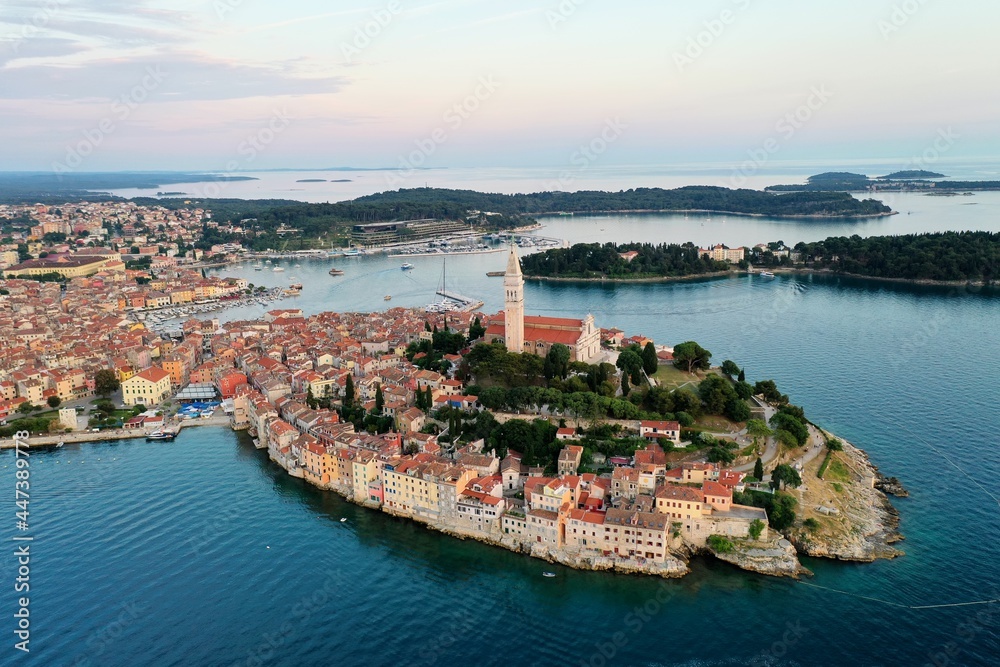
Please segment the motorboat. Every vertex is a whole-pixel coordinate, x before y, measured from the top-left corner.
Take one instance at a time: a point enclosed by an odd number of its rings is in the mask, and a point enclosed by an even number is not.
[[[763,270],[758,274],[762,277],[769,278],[775,278],[775,273]]]
[[[344,275],[344,271],[341,270],[336,268],[331,268],[328,273],[332,276],[340,276]]]
[[[401,265],[401,269],[405,271],[408,270],[412,270],[414,267],[414,265],[410,263],[405,263]]]

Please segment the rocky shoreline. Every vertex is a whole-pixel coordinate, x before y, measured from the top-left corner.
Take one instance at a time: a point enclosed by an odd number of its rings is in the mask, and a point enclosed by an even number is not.
[[[788,538],[801,555],[859,562],[870,562],[880,559],[891,559],[904,555],[903,551],[890,546],[905,539],[898,531],[900,520],[899,512],[890,502],[885,493],[877,488],[878,470],[870,461],[866,453],[844,441],[844,455],[857,478],[852,483],[842,486],[850,492],[843,494],[837,514],[828,520],[841,524],[834,534],[812,534],[800,524],[788,532]],[[823,483],[822,479],[809,479],[808,484]]]

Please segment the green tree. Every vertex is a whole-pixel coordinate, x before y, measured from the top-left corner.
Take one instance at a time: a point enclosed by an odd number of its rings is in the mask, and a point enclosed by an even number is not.
[[[95,373],[94,379],[95,385],[95,393],[99,396],[107,397],[116,391],[120,388],[120,382],[115,372],[109,369],[101,369]]]
[[[771,478],[771,487],[777,490],[789,487],[796,488],[802,483],[799,473],[791,466],[787,464],[780,464],[772,471]]]
[[[29,413],[38,409],[37,407],[26,401],[26,402],[22,403],[18,406],[17,411],[18,412],[25,414]]]
[[[746,379],[745,370],[741,368],[738,375],[738,382],[741,383],[745,383]]]
[[[376,386],[375,399],[375,404],[374,408],[375,414],[381,415],[383,411],[384,407],[384,395],[380,384]]]
[[[725,414],[731,421],[738,422],[744,422],[748,420],[752,414],[749,406],[745,401],[741,400],[737,397],[729,401],[726,406]]]
[[[834,452],[843,450],[843,442],[836,438],[831,438],[826,441],[826,447],[829,451]]]
[[[469,340],[478,340],[484,337],[486,329],[481,323],[480,318],[476,316],[469,328]]]
[[[343,402],[343,406],[346,408],[351,408],[354,406],[355,398],[355,389],[352,374],[348,373],[346,380]]]
[[[557,343],[552,345],[545,359],[544,373],[547,379],[551,379],[554,377],[565,379],[568,373],[571,356],[571,351],[565,344]]]
[[[628,375],[623,373],[621,381],[621,385],[622,395],[626,398],[631,390],[628,378]]]
[[[693,341],[689,341],[677,345],[674,349],[674,365],[678,368],[686,371],[690,373],[696,370],[709,370],[712,353],[703,348],[697,343]]]
[[[753,471],[753,475],[758,481],[762,481],[764,476],[764,470],[762,460],[759,456],[757,458],[754,465]]]
[[[634,380],[639,372],[643,367],[643,360],[640,354],[631,349],[627,349],[619,354],[616,364],[617,368]]]
[[[50,408],[58,408],[62,402],[60,396],[52,395],[47,398],[46,402]]]
[[[645,346],[642,351],[643,369],[648,376],[654,375],[658,369],[659,361],[654,344],[650,341]]]
[[[307,389],[306,403],[309,408],[315,410],[318,406],[318,402],[313,393],[312,389],[310,385]]]
[[[753,439],[755,447],[758,445],[759,439],[770,437],[774,432],[769,428],[764,420],[756,419],[751,419],[747,421],[747,432]]]
[[[748,528],[748,534],[751,539],[755,541],[758,540],[765,526],[765,524],[759,519],[754,519],[751,523]]]
[[[729,401],[739,400],[731,383],[723,377],[712,374],[707,377],[699,384],[698,392],[707,413],[712,414],[723,414]]]
[[[779,492],[774,494],[770,507],[767,508],[768,515],[771,526],[778,530],[783,530],[793,525],[796,517],[795,509],[797,505],[797,501],[792,495],[785,493]]]
[[[740,372],[738,365],[734,362],[730,360],[725,360],[721,365],[721,371],[731,378],[737,376]]]

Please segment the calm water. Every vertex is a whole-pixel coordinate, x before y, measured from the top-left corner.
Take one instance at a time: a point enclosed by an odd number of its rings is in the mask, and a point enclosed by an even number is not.
[[[865,565],[805,560],[816,575],[810,582],[838,592],[752,575],[710,561],[694,560],[692,575],[675,582],[558,569],[555,580],[539,576],[549,565],[484,545],[454,540],[352,505],[288,478],[242,438],[224,429],[189,430],[170,445],[139,442],[68,447],[32,457],[32,655],[26,658],[0,647],[0,664],[55,665],[647,665],[996,665],[1000,611],[996,606],[912,610],[885,603],[915,606],[1000,598],[997,510],[1000,418],[993,389],[1000,371],[1000,298],[994,293],[910,287],[836,278],[782,277],[768,281],[745,277],[672,285],[527,284],[528,312],[575,315],[591,310],[602,327],[614,325],[670,343],[696,338],[721,360],[730,357],[745,365],[750,379],[772,377],[814,420],[865,448],[886,473],[901,476],[913,496],[896,502],[903,514],[905,558]],[[402,273],[397,260],[382,257],[306,262],[281,274],[242,270],[258,284],[281,284],[296,276],[307,288],[295,302],[308,311],[384,309],[383,294],[393,294],[391,305],[420,305],[431,301],[441,273],[440,259],[411,258],[417,269]],[[449,285],[499,308],[500,281],[484,274],[503,265],[502,254],[449,259]],[[996,224],[974,216],[962,219],[961,202],[947,200],[939,224]],[[810,222],[785,225],[781,238],[791,243],[818,233]],[[13,456],[0,454],[0,483],[14,496]],[[651,222],[624,219],[621,237],[644,238]],[[13,629],[14,594],[9,587],[0,609]],[[13,500],[0,537],[9,542],[14,532]],[[570,226],[580,238],[594,221],[552,222]],[[5,582],[15,577],[10,555],[0,565]],[[334,262],[348,273],[340,279],[325,274]],[[767,232],[774,221],[750,221]]]
[[[712,163],[641,166],[593,164],[584,169],[568,165],[545,168],[466,168],[422,170],[406,175],[396,171],[308,171],[250,172],[229,174],[248,176],[257,180],[214,184],[177,184],[149,190],[127,189],[112,191],[123,197],[153,196],[156,190],[183,192],[192,197],[226,197],[250,199],[290,199],[309,202],[341,201],[388,190],[422,187],[469,189],[485,192],[518,193],[561,190],[568,191],[595,189],[615,191],[641,187],[675,188],[690,185],[703,185],[760,189],[773,184],[803,183],[808,176],[827,171],[850,171],[875,177],[901,169],[909,161],[905,158],[816,164],[808,162],[773,160],[763,165],[747,167],[741,164]],[[942,159],[939,164],[927,166],[956,180],[997,180],[1000,176],[1000,164],[995,160],[972,161]],[[316,179],[324,182],[298,182]]]

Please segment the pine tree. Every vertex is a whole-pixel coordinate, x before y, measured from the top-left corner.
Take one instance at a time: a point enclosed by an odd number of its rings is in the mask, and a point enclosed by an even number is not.
[[[343,403],[344,407],[347,408],[353,407],[355,399],[355,392],[354,383],[352,378],[352,374],[348,374],[346,379],[345,392]]]

